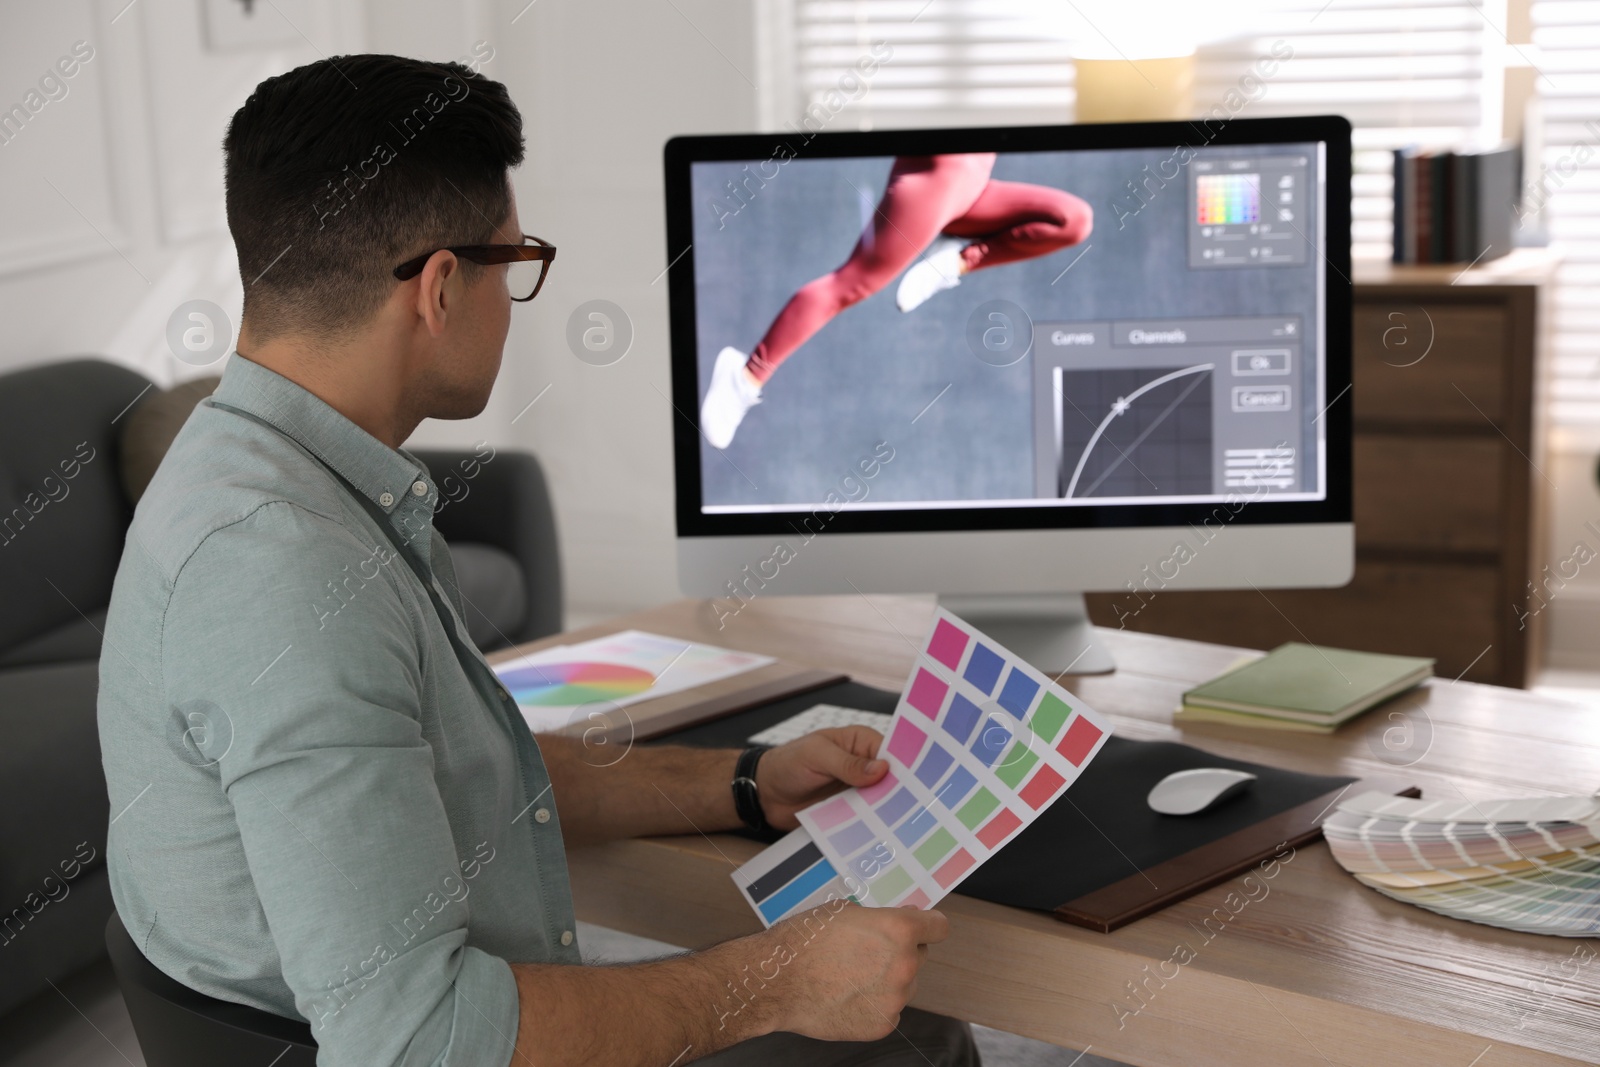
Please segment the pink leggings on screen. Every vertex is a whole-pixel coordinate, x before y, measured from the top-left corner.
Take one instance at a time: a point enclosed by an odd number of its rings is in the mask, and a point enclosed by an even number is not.
[[[1085,201],[1060,189],[1024,183],[991,180],[994,153],[969,153],[924,157],[898,157],[871,223],[843,266],[801,287],[777,316],[747,362],[747,368],[761,383],[769,379],[779,364],[844,309],[878,292],[910,265],[941,234],[971,240],[961,254],[968,272],[1045,255],[1081,242],[1092,228],[1092,210]]]

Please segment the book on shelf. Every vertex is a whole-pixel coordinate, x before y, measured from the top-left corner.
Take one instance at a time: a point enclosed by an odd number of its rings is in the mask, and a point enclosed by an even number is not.
[[[1514,224],[1519,198],[1520,150],[1513,145],[1458,150],[1411,147],[1395,149],[1393,172],[1393,261],[1399,263],[1477,263],[1509,254],[1514,244]]]

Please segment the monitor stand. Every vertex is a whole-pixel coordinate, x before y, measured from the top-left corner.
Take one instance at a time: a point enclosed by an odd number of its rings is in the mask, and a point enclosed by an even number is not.
[[[1108,649],[1096,640],[1083,595],[1077,593],[1061,594],[969,595],[938,595],[939,606],[964,619],[1045,674],[1100,674],[1114,671],[1115,664]]]

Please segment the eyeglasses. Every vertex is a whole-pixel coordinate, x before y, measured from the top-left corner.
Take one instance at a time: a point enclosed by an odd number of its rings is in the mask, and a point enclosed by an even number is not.
[[[439,251],[449,251],[461,258],[483,265],[509,264],[505,281],[512,300],[522,302],[533,300],[541,288],[557,250],[555,246],[540,238],[523,234],[524,244],[516,245],[500,244],[456,246],[430,251],[396,267],[392,274],[399,280],[406,281],[420,274],[430,258]]]

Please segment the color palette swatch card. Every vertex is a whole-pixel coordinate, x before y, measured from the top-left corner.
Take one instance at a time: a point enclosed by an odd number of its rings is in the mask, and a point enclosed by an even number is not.
[[[1103,746],[1111,727],[1100,715],[1024,661],[942,608],[922,645],[877,755],[890,765],[886,776],[871,787],[847,790],[799,813],[801,827],[735,873],[735,880],[767,925],[843,886],[850,897],[865,905],[931,907],[1060,798]]]
[[[767,927],[789,915],[809,910],[831,900],[859,899],[850,886],[822,853],[805,828],[801,827],[791,832],[732,873],[733,881]]]

